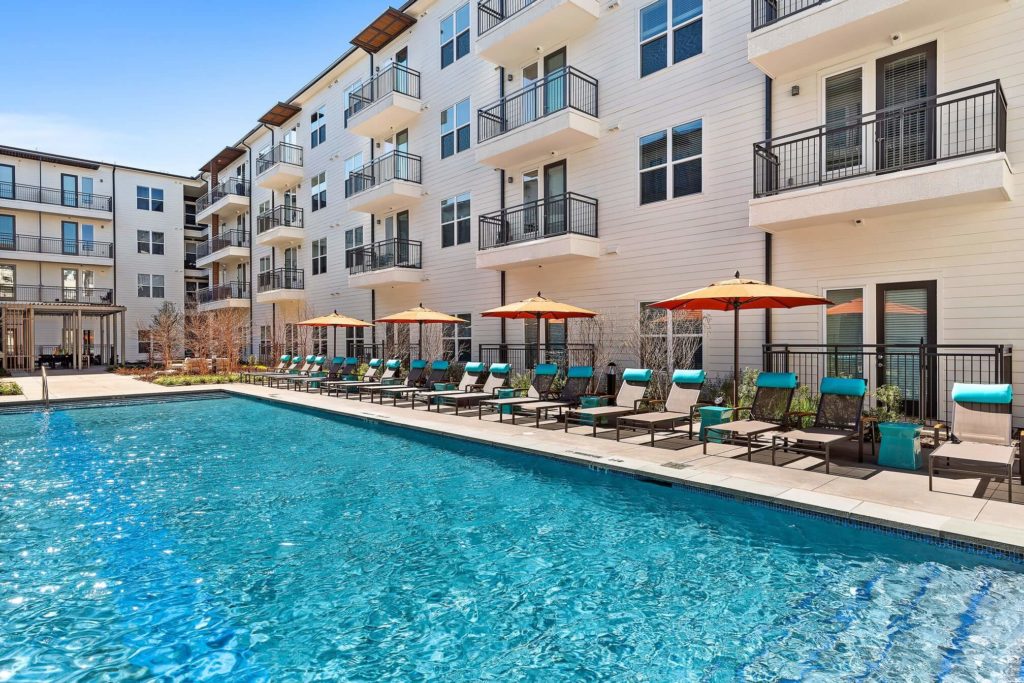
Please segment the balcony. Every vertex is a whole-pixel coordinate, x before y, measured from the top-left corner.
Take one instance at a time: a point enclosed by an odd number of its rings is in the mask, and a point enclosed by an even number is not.
[[[196,263],[199,268],[206,268],[215,262],[236,263],[250,258],[250,245],[248,235],[244,230],[232,230],[220,233],[197,245],[196,256]]]
[[[197,290],[196,297],[200,311],[204,312],[227,308],[250,308],[250,286],[248,282],[231,281]]]
[[[475,154],[477,162],[497,168],[509,168],[537,161],[553,154],[575,151],[593,144],[600,136],[600,124],[598,120],[598,81],[571,66],[556,71],[478,111],[477,125],[478,143]]]
[[[297,207],[287,206],[279,206],[258,215],[255,241],[258,246],[290,246],[302,242],[304,234],[303,225],[303,210]]]
[[[201,223],[206,221],[214,215],[219,215],[223,218],[230,217],[247,210],[249,206],[250,182],[244,178],[230,178],[219,183],[196,201],[197,221]]]
[[[369,289],[386,286],[398,286],[418,283],[422,281],[422,244],[418,241],[402,239],[390,239],[350,249],[346,253],[346,264],[349,269],[348,287]]]
[[[110,196],[68,191],[46,187],[0,182],[0,206],[7,209],[31,211],[35,212],[42,211],[69,216],[75,216],[100,220],[110,220],[112,210],[112,200]],[[55,208],[44,208],[39,205],[51,206]]]
[[[113,243],[90,241],[68,240],[57,237],[41,237],[26,235],[0,235],[0,255],[7,260],[42,261],[70,264],[104,266],[113,266]]]
[[[279,268],[258,274],[256,301],[262,304],[304,300],[305,296],[304,285],[304,271],[300,269]]]
[[[598,237],[598,203],[596,199],[573,193],[566,193],[479,216],[479,250],[476,257],[476,268],[503,269],[557,262],[594,259],[602,255]]]
[[[348,210],[369,213],[381,213],[401,210],[409,207],[418,202],[422,195],[421,178],[421,157],[396,150],[385,154],[351,173],[344,184]]]
[[[7,303],[83,304],[88,305],[113,305],[113,290],[109,288],[72,288],[60,286],[26,285],[0,285],[0,304]]]
[[[770,232],[975,202],[1006,201],[1012,197],[1012,179],[1005,154],[1006,136],[1006,99],[998,81],[911,102],[902,106],[863,115],[840,125],[822,126],[754,144],[754,198],[750,203],[750,224]]]
[[[854,50],[867,52],[890,47],[893,30],[909,33],[933,24],[939,19],[951,19],[966,13],[1006,4],[1006,0],[974,0],[968,3],[961,0],[751,0],[751,32],[748,36],[748,59],[765,73],[775,77],[816,64],[831,62],[835,57]]]
[[[600,13],[600,4],[595,0],[477,0],[477,27],[476,52],[482,59],[501,66],[516,67],[537,57],[537,46],[562,46],[592,29]]]
[[[256,161],[256,183],[261,187],[275,191],[283,191],[298,184],[303,178],[303,148],[297,145],[281,142],[259,156]]]
[[[421,111],[420,90],[420,73],[403,65],[392,63],[371,80],[349,95],[349,106],[345,112],[346,127],[356,135],[377,139],[389,137],[393,133],[409,126]]]

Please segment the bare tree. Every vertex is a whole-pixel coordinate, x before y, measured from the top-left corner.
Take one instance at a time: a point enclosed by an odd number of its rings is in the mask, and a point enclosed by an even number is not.
[[[672,372],[676,369],[694,368],[698,363],[698,353],[702,350],[703,340],[710,328],[710,318],[695,311],[668,311],[656,309],[644,309],[633,322],[625,338],[625,351],[643,367],[654,370],[651,392],[654,398],[666,398]]]
[[[151,364],[155,354],[161,359],[165,369],[169,368],[172,360],[181,349],[184,338],[184,316],[173,302],[165,301],[162,305],[147,323],[139,322],[139,331],[146,331],[149,339],[150,359]]]
[[[248,311],[236,308],[227,308],[209,312],[213,329],[214,346],[213,351],[216,357],[223,359],[223,363],[218,365],[218,370],[232,372],[236,370],[249,338],[250,331]]]
[[[419,341],[420,346],[419,351],[420,358],[427,360],[436,360],[452,355],[446,353],[443,341],[443,330],[444,324],[429,324],[423,326],[421,335]],[[446,360],[454,360],[454,358],[447,357]]]
[[[209,359],[214,355],[217,344],[217,335],[212,314],[189,309],[185,315],[184,330],[186,347],[192,353],[193,361],[190,365],[191,371],[200,374],[209,373]]]

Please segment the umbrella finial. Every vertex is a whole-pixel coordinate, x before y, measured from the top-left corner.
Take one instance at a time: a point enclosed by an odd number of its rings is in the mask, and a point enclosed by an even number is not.
[[[421,301],[418,305],[418,307],[423,308],[423,305]]]
[[[740,273],[739,270],[736,270],[735,273],[734,277],[737,279],[741,278],[740,277]]]
[[[541,291],[538,290],[537,295],[539,299],[541,296]]]

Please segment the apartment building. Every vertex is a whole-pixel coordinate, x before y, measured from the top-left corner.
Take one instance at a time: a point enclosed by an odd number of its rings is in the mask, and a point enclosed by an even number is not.
[[[201,192],[202,183],[193,178],[11,147],[0,148],[0,362],[8,370],[30,370],[40,361],[78,368],[88,364],[138,360],[148,356],[147,341],[139,328],[165,300],[185,307],[185,290],[205,286],[206,273],[186,261],[187,242],[197,243],[205,236],[186,209]]]

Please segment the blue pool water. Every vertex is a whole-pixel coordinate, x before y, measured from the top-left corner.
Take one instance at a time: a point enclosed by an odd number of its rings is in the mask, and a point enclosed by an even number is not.
[[[697,492],[661,486],[539,458],[236,398],[0,415],[0,681],[166,679],[268,680],[625,681],[708,680],[1011,680],[1019,677],[1024,636],[1024,577],[1019,566],[950,548]]]

